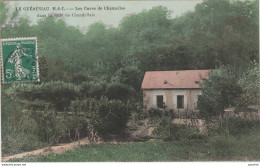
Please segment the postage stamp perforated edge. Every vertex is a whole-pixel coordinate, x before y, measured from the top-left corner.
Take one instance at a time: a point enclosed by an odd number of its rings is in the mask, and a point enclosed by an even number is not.
[[[27,83],[36,82],[40,82],[40,76],[39,67],[38,48],[37,37],[18,37],[16,38],[0,38],[0,53],[1,51],[0,55],[1,71],[1,83],[5,84],[14,83]],[[19,40],[34,40],[36,41],[35,46],[36,44],[35,49],[36,47],[35,51],[35,55],[37,71],[37,76],[38,76],[37,80],[29,81],[21,81],[5,82],[4,79],[4,68],[3,57],[3,53],[2,42],[7,41],[16,41]]]

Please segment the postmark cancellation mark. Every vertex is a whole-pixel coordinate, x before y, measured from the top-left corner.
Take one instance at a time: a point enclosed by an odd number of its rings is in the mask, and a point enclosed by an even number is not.
[[[22,38],[6,39],[2,39],[1,41],[2,53],[2,79],[3,83],[20,82],[40,81],[39,80],[39,70],[38,66],[37,45],[37,40],[36,36],[31,38]]]

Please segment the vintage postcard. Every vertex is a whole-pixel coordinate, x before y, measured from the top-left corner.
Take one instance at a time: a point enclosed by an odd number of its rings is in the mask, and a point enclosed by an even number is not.
[[[239,166],[239,161],[246,161],[248,165],[259,165],[260,157],[260,145],[259,40],[259,0],[242,1],[222,0],[162,0],[160,1],[0,1],[0,10],[1,90],[1,148],[2,162],[16,162],[20,163],[35,162],[181,162],[173,164],[186,164],[182,162],[202,161],[211,164],[222,161],[236,161]]]

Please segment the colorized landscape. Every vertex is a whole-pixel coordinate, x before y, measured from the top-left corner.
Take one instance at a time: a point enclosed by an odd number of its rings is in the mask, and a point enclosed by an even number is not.
[[[68,25],[64,20],[53,17],[49,17],[39,20],[37,24],[30,24],[30,20],[19,15],[19,11],[10,12],[7,2],[0,2],[0,14],[1,38],[37,37],[38,58],[40,82],[2,84],[1,109],[2,154],[4,161],[23,162],[49,162],[132,161],[260,161],[260,120],[259,65],[259,15],[258,0],[246,1],[208,0],[197,4],[194,10],[173,18],[169,17],[172,11],[163,6],[159,6],[134,14],[123,16],[120,24],[116,27],[108,26],[100,22],[90,25],[85,33],[76,27]],[[40,149],[41,153],[9,158],[11,156]],[[69,145],[67,149],[55,152],[55,147]],[[160,74],[155,75],[154,70]]]

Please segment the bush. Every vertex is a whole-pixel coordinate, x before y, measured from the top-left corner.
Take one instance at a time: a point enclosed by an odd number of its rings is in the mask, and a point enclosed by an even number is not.
[[[153,133],[156,135],[160,138],[166,141],[174,141],[172,140],[182,141],[198,139],[204,139],[204,137],[203,136],[199,136],[199,133],[195,130],[185,126],[185,125],[170,124],[168,125],[161,125],[155,129]]]
[[[142,109],[142,103],[134,103],[136,104],[132,104],[131,115],[131,119],[135,122],[137,122],[139,120],[145,119],[147,116],[146,112]]]
[[[39,136],[38,138],[37,133],[38,129],[37,122],[28,115],[30,114],[26,114],[19,111],[8,119],[8,122],[3,126],[1,127],[4,127],[6,131],[6,134],[2,136],[2,149],[3,154],[11,154],[18,153],[31,150],[42,147],[44,144],[44,142],[40,141]]]
[[[16,153],[35,149],[45,145],[52,145],[60,142],[61,139],[66,142],[75,139],[79,139],[79,136],[87,136],[90,129],[93,130],[101,136],[105,136],[111,134],[121,134],[126,130],[127,122],[130,117],[130,110],[137,108],[129,103],[125,103],[119,100],[109,100],[103,97],[99,100],[94,98],[85,98],[81,100],[73,100],[68,110],[70,112],[57,112],[54,110],[50,109],[46,105],[44,110],[37,110],[22,112],[21,111],[11,117],[7,123],[8,127],[5,135],[3,138],[3,151],[5,154]]]
[[[169,116],[173,118],[175,117],[174,112],[173,114],[173,110],[161,109],[156,108],[152,108],[148,110],[148,116],[152,117],[156,117]]]
[[[106,83],[102,82],[83,82],[81,85],[81,87],[80,94],[85,97],[92,98],[96,98],[100,99],[103,94],[105,90],[105,87]]]
[[[152,108],[148,110],[148,116],[152,117],[159,116],[161,117],[163,112],[161,109]]]
[[[157,137],[166,141],[171,141],[175,140],[179,141],[191,139],[199,139],[204,138],[203,136],[199,136],[199,131],[196,130],[185,126],[186,125],[173,124],[172,121],[173,118],[170,116],[162,116],[159,125],[153,132]]]
[[[111,100],[115,99],[116,100],[123,100],[125,101],[130,98],[134,96],[136,93],[134,89],[132,87],[125,84],[119,83],[110,83],[106,85],[105,95]]]
[[[36,149],[41,147],[44,145],[51,145],[63,142],[68,142],[74,139],[79,139],[76,136],[76,130],[80,131],[86,128],[87,121],[85,115],[75,115],[75,113],[65,113],[67,112],[58,113],[53,110],[50,110],[46,108],[46,109],[42,111],[38,110],[22,112],[20,111],[9,119],[8,123],[5,123],[9,125],[5,127],[7,131],[3,138],[3,154],[11,154]]]
[[[85,126],[86,128],[87,121],[86,117],[82,114],[78,114],[74,112],[57,112],[54,110],[50,110],[46,108],[44,111],[31,111],[31,113],[29,113],[31,119],[34,119],[36,123],[37,128],[37,132],[36,134],[41,141],[44,142],[48,143],[50,145],[56,144],[62,142],[67,142],[71,140],[71,136],[75,139],[80,137],[76,137],[78,131],[82,130]],[[69,133],[74,133],[74,135],[69,135],[71,134]],[[60,140],[63,139],[63,141]]]
[[[32,111],[30,115],[36,122],[37,130],[37,134],[40,139],[42,142],[46,142],[50,144],[52,144],[58,135],[58,130],[56,129],[57,121],[57,116],[55,111],[45,109],[44,111]]]
[[[222,124],[222,126],[217,126],[219,127],[215,130],[220,134],[236,136],[239,136],[244,134],[248,134],[253,131],[255,130],[259,130],[260,128],[260,122],[259,120],[247,119],[243,119],[239,117],[233,117],[226,119]]]
[[[29,133],[25,135],[24,135],[21,133],[15,133],[13,132],[7,135],[6,134],[5,140],[3,146],[3,154],[12,154],[24,152],[32,150],[43,147],[43,146],[47,144],[45,144],[39,140],[39,138],[35,135]]]
[[[130,117],[130,111],[132,107],[129,103],[125,103],[119,100],[108,100],[108,98],[103,97],[102,96],[100,100],[98,100],[94,98],[85,98],[81,100],[73,101],[72,101],[71,105],[70,110],[76,110],[80,112],[80,113],[84,113],[87,119],[87,124],[92,130],[96,131],[99,135],[104,136],[108,135],[109,134],[119,134],[124,132],[127,126],[127,123]]]
[[[196,140],[194,141],[200,140],[198,141],[203,140],[205,141],[208,137],[205,135],[201,134],[197,131],[196,131],[192,132],[192,133],[188,135],[188,139],[191,140]]]

